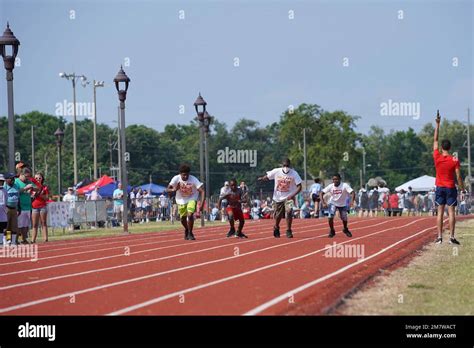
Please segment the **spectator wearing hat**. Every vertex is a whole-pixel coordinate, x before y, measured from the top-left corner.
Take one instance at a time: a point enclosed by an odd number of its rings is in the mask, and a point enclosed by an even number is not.
[[[8,210],[6,205],[7,199],[7,195],[6,191],[4,187],[5,178],[3,174],[0,174],[0,241],[1,245],[5,246],[7,243],[5,233],[7,226],[7,212]]]

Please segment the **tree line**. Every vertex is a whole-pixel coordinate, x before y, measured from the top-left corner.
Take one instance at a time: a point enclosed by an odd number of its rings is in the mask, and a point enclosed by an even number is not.
[[[362,168],[362,147],[366,153],[366,180],[379,175],[392,188],[421,175],[434,175],[432,153],[433,123],[428,123],[418,133],[412,129],[386,132],[380,127],[373,125],[367,135],[356,131],[358,117],[339,110],[327,111],[314,104],[301,104],[296,109],[283,111],[278,121],[263,127],[256,120],[240,119],[231,128],[215,118],[212,125],[209,140],[210,185],[212,193],[217,193],[224,181],[233,177],[246,182],[252,191],[272,191],[272,183],[261,184],[256,182],[256,177],[279,165],[283,157],[289,156],[296,170],[303,176],[303,128],[306,135],[307,165],[308,181],[314,177],[328,178],[337,171],[357,189],[360,185],[360,172]],[[126,127],[127,150],[130,154],[128,165],[129,181],[133,186],[151,181],[165,186],[175,173],[180,163],[189,163],[195,175],[199,177],[199,133],[197,121],[192,121],[187,124],[168,124],[162,132],[143,125],[134,124]],[[22,160],[32,164],[31,127],[34,126],[35,160],[35,169],[44,173],[53,193],[57,193],[57,151],[54,133],[59,126],[65,133],[62,150],[62,188],[72,185],[73,179],[72,124],[63,118],[35,111],[15,116],[15,144]],[[91,120],[85,119],[76,122],[77,132],[78,168],[79,180],[93,176],[93,124]],[[103,124],[97,124],[98,164],[101,173],[111,175],[110,166],[117,166],[117,151],[115,145],[118,130]],[[440,138],[451,139],[453,152],[457,152],[460,162],[467,162],[466,127],[461,121],[447,121],[442,121]],[[6,117],[0,117],[0,172],[6,172],[8,163],[8,125]],[[231,158],[232,150],[248,150],[257,155],[254,163],[240,159],[241,164]],[[467,172],[467,168],[462,166],[463,177]]]

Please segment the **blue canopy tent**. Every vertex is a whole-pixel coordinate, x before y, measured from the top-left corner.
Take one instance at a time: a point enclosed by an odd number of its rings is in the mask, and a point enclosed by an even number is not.
[[[136,188],[140,188],[143,190],[147,190],[149,193],[150,191],[152,195],[160,195],[163,193],[165,193],[166,187],[152,183],[149,183],[134,187]]]
[[[99,188],[99,193],[102,198],[111,198],[113,195],[114,190],[117,188],[117,184],[118,183],[114,182]],[[132,188],[129,184],[127,191],[129,193],[131,192]]]

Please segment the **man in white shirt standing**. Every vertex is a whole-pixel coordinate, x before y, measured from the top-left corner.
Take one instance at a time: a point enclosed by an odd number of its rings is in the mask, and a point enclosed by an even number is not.
[[[197,202],[200,193],[201,194],[200,207],[203,207],[205,196],[204,185],[197,178],[190,174],[190,167],[183,163],[179,168],[179,174],[173,177],[168,186],[166,191],[169,193],[176,193],[176,202],[178,205],[178,209],[181,222],[185,230],[185,240],[196,240],[193,234],[194,214],[196,210]]]
[[[160,212],[160,219],[163,221],[165,221],[167,216],[168,203],[168,199],[163,193],[159,196]],[[157,222],[158,220],[158,215],[157,217]]]
[[[290,168],[291,162],[287,157],[283,162],[281,168],[276,168],[266,173],[266,175],[258,178],[259,181],[275,180],[273,197],[274,205],[274,214],[275,224],[273,233],[275,238],[280,238],[280,220],[286,216],[287,229],[286,234],[287,238],[293,238],[292,230],[291,230],[293,214],[294,201],[295,197],[302,189],[302,181],[298,173],[294,169]]]
[[[341,182],[341,178],[340,174],[335,174],[332,179],[333,183],[329,185],[321,191],[320,198],[324,207],[328,206],[329,214],[329,218],[328,220],[330,229],[328,237],[332,239],[335,235],[334,222],[334,218],[336,211],[339,211],[340,217],[343,223],[343,233],[347,235],[348,237],[352,237],[352,235],[348,228],[348,224],[346,200],[350,194],[351,200],[350,205],[353,205],[355,201],[355,193],[351,187],[347,184]],[[328,193],[332,194],[327,205],[327,203],[324,198],[324,194]]]
[[[226,208],[227,208],[228,203],[227,199],[223,199],[221,203],[221,221],[224,222],[227,220]],[[225,181],[224,185],[220,190],[220,197],[225,197],[230,191],[229,182],[227,181]]]
[[[73,218],[74,214],[75,202],[77,201],[77,197],[74,192],[74,188],[73,187],[69,187],[67,192],[63,197],[63,202],[69,202],[69,212],[68,210],[69,216],[68,215],[69,225],[69,230],[73,230],[74,228]]]

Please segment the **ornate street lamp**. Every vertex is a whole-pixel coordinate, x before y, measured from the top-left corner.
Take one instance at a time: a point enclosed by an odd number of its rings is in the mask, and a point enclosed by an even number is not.
[[[197,114],[197,118],[199,123],[200,139],[200,180],[205,180],[204,167],[204,127],[203,129],[204,121],[204,117],[206,110],[207,103],[202,97],[199,92],[199,95],[194,103],[195,109]],[[201,227],[204,227],[205,224],[204,221],[203,207],[201,207]],[[207,184],[206,186],[206,192],[207,190]]]
[[[7,26],[3,34],[0,38],[0,54],[2,55],[4,62],[4,66],[6,70],[7,89],[8,109],[8,144],[9,150],[8,168],[9,172],[14,172],[15,168],[15,159],[14,155],[15,151],[15,144],[14,137],[15,133],[14,120],[13,86],[13,71],[15,64],[15,60],[18,53],[18,46],[20,45],[20,41],[15,37],[9,26],[7,21]]]
[[[129,233],[128,228],[128,182],[125,156],[126,150],[125,127],[125,102],[130,80],[126,74],[121,66],[119,71],[114,79],[115,86],[118,93],[120,104],[120,127],[121,149],[121,180],[123,192],[123,228],[124,233]]]

